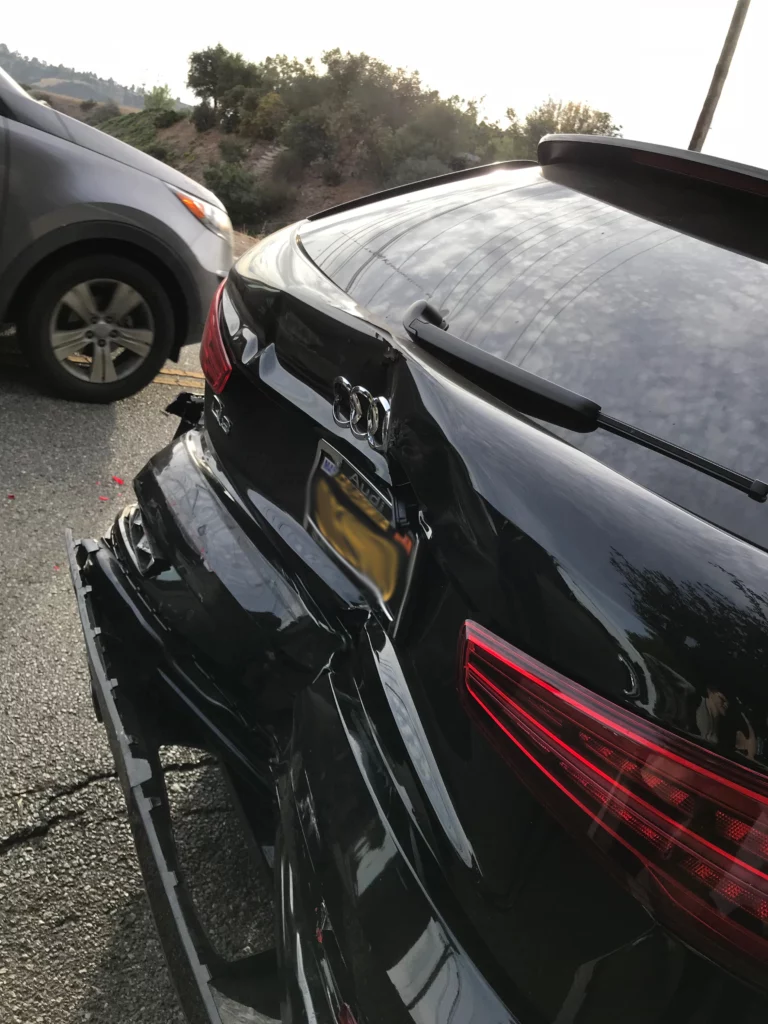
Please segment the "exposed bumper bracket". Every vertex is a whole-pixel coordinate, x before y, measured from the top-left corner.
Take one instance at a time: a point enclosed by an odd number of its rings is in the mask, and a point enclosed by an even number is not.
[[[109,676],[86,573],[89,558],[100,549],[96,541],[74,541],[70,530],[66,531],[67,551],[86,647],[94,697],[108,736],[127,807],[138,858],[159,936],[179,998],[190,1024],[279,1024],[279,987],[275,954],[272,950],[230,963],[214,952],[201,925],[179,867],[174,844],[171,818],[159,755],[162,737],[158,736],[156,723],[145,714],[143,720],[139,704],[131,699],[130,687]]]
[[[199,395],[192,394],[188,392],[180,392],[177,396],[165,409],[166,413],[180,417],[180,422],[175,433],[174,438],[197,426],[201,420],[204,408],[204,398]]]

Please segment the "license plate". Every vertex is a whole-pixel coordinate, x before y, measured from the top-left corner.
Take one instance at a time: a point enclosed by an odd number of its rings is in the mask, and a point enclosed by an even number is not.
[[[406,592],[416,541],[414,533],[395,525],[391,498],[374,484],[327,442],[320,442],[308,484],[304,527],[355,580],[373,594],[390,617],[395,618]]]

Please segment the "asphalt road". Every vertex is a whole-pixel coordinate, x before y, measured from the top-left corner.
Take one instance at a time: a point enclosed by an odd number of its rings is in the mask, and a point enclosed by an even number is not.
[[[63,531],[68,524],[78,536],[100,536],[132,494],[130,481],[151,454],[170,440],[176,422],[162,411],[180,388],[155,382],[137,396],[106,408],[59,401],[39,393],[29,372],[0,363],[0,1023],[5,1024],[107,1024],[179,1024],[183,1022],[154,931],[106,738],[93,716],[81,633],[65,558]],[[168,750],[165,761],[180,853],[201,913],[217,946],[227,956],[264,948],[271,939],[271,910],[268,895],[254,872],[215,765],[196,751]],[[183,367],[199,370],[196,349],[184,352]]]

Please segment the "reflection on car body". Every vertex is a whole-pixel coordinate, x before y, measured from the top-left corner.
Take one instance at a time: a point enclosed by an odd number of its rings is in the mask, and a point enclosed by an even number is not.
[[[273,234],[238,261],[212,310],[203,355],[209,370],[202,422],[182,400],[183,431],[136,478],[138,509],[105,540],[71,545],[71,560],[96,691],[131,807],[149,807],[136,837],[161,920],[163,940],[192,1019],[220,1024],[219,995],[272,1019],[374,1024],[605,1024],[749,1024],[768,1015],[768,507],[759,499],[768,415],[762,395],[768,247],[761,229],[767,172],[625,140],[557,137],[542,142],[539,165],[479,168],[354,202]],[[180,724],[222,759],[257,847],[275,871],[276,959],[225,964],[209,954],[175,864],[151,749]]]

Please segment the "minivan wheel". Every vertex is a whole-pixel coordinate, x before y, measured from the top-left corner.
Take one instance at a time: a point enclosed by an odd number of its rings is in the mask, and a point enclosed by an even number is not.
[[[173,311],[165,291],[151,273],[130,259],[109,255],[92,255],[75,260],[57,269],[28,296],[27,308],[20,318],[21,333],[33,365],[50,388],[64,397],[87,402],[109,402],[132,395],[149,383],[168,357],[173,343],[174,331]]]

